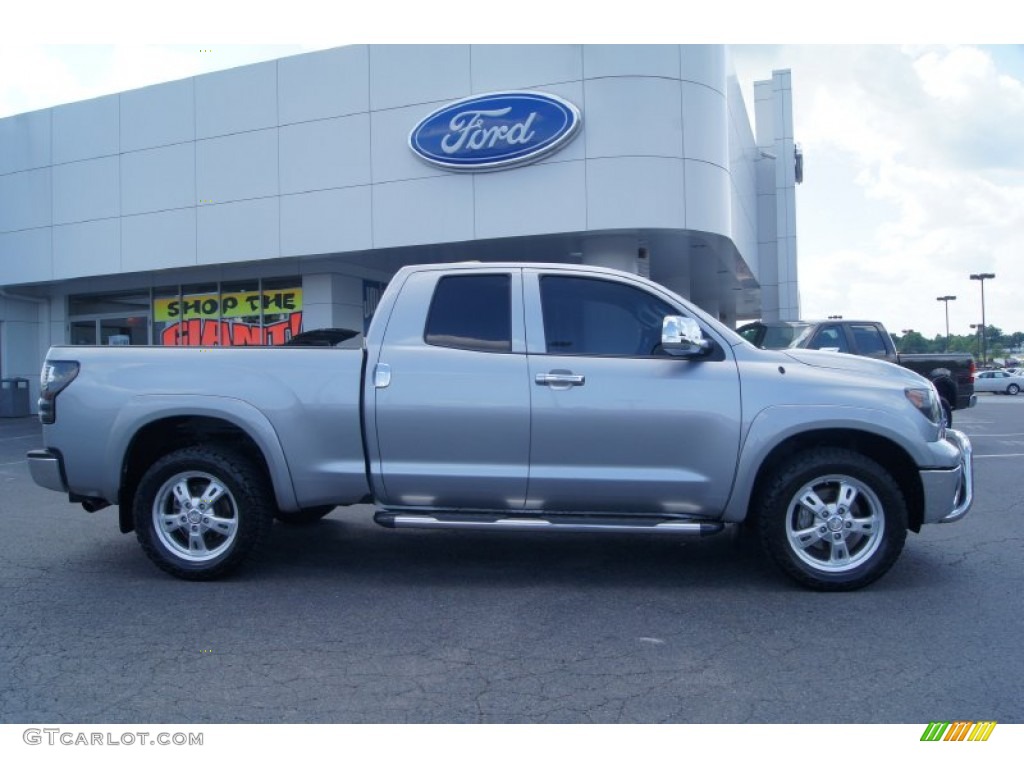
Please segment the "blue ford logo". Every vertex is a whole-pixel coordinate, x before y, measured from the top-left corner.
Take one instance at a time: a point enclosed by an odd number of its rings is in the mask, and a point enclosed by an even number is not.
[[[410,133],[409,144],[414,153],[430,164],[456,171],[489,171],[531,163],[557,150],[571,140],[579,130],[582,120],[578,109],[570,103],[554,95],[525,91],[516,91],[479,95],[452,103],[428,115]]]

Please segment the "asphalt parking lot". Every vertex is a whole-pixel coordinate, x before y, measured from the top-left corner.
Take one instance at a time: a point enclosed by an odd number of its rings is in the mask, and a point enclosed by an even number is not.
[[[900,561],[885,578],[859,593],[828,595],[803,591],[726,535],[694,543],[609,536],[388,531],[372,524],[369,507],[337,510],[320,524],[303,530],[277,525],[268,551],[228,581],[189,584],[167,576],[148,563],[133,536],[119,535],[113,508],[90,515],[30,481],[23,453],[40,445],[38,424],[32,419],[0,419],[0,585],[0,723],[458,722],[601,723],[927,723],[934,720],[1024,721],[1023,589],[1024,493],[1024,397],[980,396],[976,409],[955,414],[956,426],[970,434],[976,450],[977,501],[964,521],[911,535]]]

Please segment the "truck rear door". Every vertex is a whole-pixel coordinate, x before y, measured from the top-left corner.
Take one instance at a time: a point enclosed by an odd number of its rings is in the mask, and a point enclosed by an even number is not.
[[[452,509],[520,509],[524,506],[528,470],[530,407],[520,269],[477,269],[414,272],[403,285],[388,322],[378,361],[369,360],[368,405],[374,408],[366,433],[376,495],[386,506]]]

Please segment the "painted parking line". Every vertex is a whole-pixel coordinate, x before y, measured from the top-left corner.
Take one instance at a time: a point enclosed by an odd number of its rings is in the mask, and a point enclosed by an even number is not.
[[[1004,458],[1015,458],[1024,457],[1024,453],[1013,453],[1009,454],[976,454],[972,457],[975,459]]]

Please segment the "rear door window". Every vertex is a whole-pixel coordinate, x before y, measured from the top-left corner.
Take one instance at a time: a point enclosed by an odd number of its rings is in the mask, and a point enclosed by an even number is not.
[[[511,277],[507,274],[488,274],[484,275],[460,275],[443,277],[437,284],[427,319],[424,338],[431,345],[486,352],[508,352],[512,350],[511,309]]]

